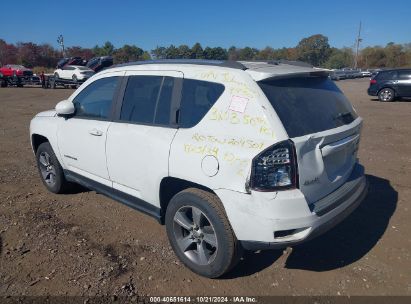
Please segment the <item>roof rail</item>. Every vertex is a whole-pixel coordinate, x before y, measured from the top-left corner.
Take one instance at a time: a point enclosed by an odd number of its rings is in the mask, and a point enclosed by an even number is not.
[[[138,61],[125,63],[112,66],[112,68],[117,67],[129,66],[134,65],[159,64],[184,64],[203,65],[207,65],[224,67],[236,69],[246,70],[247,68],[242,64],[240,62],[227,60],[212,60],[192,59],[164,59],[160,60],[156,60]]]
[[[280,64],[285,64],[297,66],[304,67],[308,67],[312,68],[313,67],[311,64],[304,62],[300,61],[288,60],[282,59],[278,59],[280,60],[271,60],[266,62],[269,64],[277,65]]]

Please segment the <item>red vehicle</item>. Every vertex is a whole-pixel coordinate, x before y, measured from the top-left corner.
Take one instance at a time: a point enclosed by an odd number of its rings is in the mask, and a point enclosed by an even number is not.
[[[6,65],[0,68],[0,73],[3,74],[4,77],[14,76],[21,77],[31,77],[33,74],[32,70],[29,69],[21,65],[9,64]]]

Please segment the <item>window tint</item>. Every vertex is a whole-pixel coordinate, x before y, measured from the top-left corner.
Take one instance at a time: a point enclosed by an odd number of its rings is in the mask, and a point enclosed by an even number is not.
[[[401,70],[399,71],[398,72],[398,79],[405,79],[403,80],[411,79],[411,70]]]
[[[157,124],[162,124],[164,125],[169,124],[170,120],[171,103],[173,87],[174,85],[174,78],[170,77],[164,77],[164,79],[160,94],[157,105],[156,110],[155,117],[155,121],[153,121]]]
[[[113,97],[119,81],[120,77],[108,77],[97,80],[93,82],[84,89],[77,95],[73,101],[76,110],[74,115],[77,117],[89,117],[94,118],[107,119],[109,115],[112,103]]]
[[[184,79],[183,83],[181,104],[180,109],[180,116],[179,123],[181,127],[189,128],[195,126],[202,119],[215,103],[224,91],[225,87],[221,84],[211,82],[194,80],[188,79]]]
[[[294,78],[260,81],[259,85],[269,100],[282,122],[284,127],[291,138],[319,132],[338,127],[352,122],[357,116],[348,100],[333,82],[329,78],[319,77]]]
[[[128,81],[126,90],[124,95],[122,107],[119,120],[145,124],[160,124],[165,125],[169,124],[170,118],[170,109],[174,79],[172,77],[154,76],[131,76]]]
[[[376,75],[375,79],[379,80],[383,80],[396,79],[397,77],[397,71],[381,71]]]

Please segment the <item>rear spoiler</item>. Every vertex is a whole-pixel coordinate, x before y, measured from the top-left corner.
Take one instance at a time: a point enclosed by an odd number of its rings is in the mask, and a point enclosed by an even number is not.
[[[276,79],[292,78],[309,77],[327,77],[329,76],[331,71],[327,70],[319,69],[317,70],[307,71],[291,73],[284,74],[272,75],[266,78],[260,80],[257,82],[264,82]]]

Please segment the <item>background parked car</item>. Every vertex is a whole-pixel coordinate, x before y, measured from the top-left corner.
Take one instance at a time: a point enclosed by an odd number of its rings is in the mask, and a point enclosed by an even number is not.
[[[372,75],[371,71],[367,70],[363,70],[359,73],[361,73],[362,77],[371,77]]]
[[[113,58],[110,56],[103,56],[101,57],[95,57],[89,60],[87,64],[85,65],[89,68],[95,71],[96,73],[107,67],[109,67],[113,65]]]
[[[83,66],[84,60],[80,57],[65,57],[67,58],[62,58],[62,59],[58,61],[57,65],[57,69],[60,69],[65,66],[70,65],[78,65]]]
[[[4,77],[12,76],[25,77],[31,77],[33,74],[32,70],[29,69],[21,65],[9,64],[8,64],[0,68],[0,73],[2,73]]]
[[[330,78],[335,81],[339,81],[340,79],[340,78],[336,71],[331,71],[330,74]]]
[[[338,76],[339,80],[347,79],[347,75],[346,75],[345,71],[339,70],[335,70],[334,73],[336,76],[337,78]]]
[[[79,81],[84,81],[92,76],[95,72],[92,70],[88,68],[83,66],[67,65],[62,68],[58,69],[55,70],[54,75],[56,79],[66,79],[71,80],[76,82]]]
[[[368,89],[368,95],[373,96],[378,96],[379,101],[388,102],[393,101],[397,98],[406,97],[411,97],[411,69],[394,69],[390,70],[386,70],[380,71],[370,80],[370,85]]]

